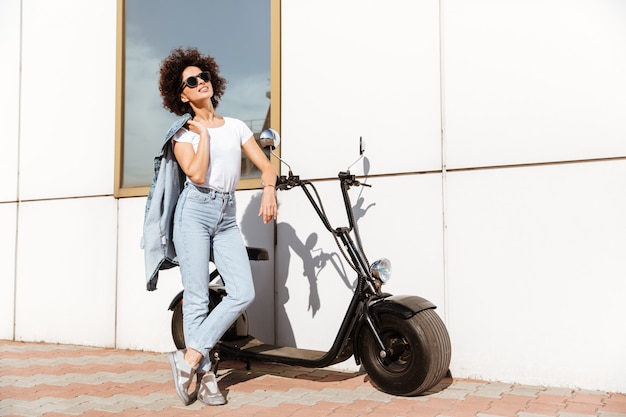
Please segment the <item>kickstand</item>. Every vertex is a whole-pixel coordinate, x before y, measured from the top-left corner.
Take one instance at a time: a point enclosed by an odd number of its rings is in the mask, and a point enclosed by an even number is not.
[[[215,350],[214,349],[211,353],[211,359],[212,365],[211,370],[216,377],[217,375],[220,359],[219,351]]]
[[[251,370],[251,363],[250,359],[246,359],[246,370],[249,371]]]

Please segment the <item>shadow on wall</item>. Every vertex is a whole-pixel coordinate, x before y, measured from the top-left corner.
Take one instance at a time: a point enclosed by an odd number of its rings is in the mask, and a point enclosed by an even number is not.
[[[313,318],[322,307],[318,291],[317,279],[321,271],[328,267],[332,267],[348,289],[353,290],[356,283],[356,276],[350,282],[349,275],[352,271],[350,267],[346,267],[346,263],[341,254],[337,252],[326,252],[322,247],[316,247],[318,240],[318,234],[314,232],[309,234],[305,241],[300,239],[292,225],[287,222],[277,222],[276,227],[276,232],[280,237],[277,243],[275,253],[283,258],[276,266],[275,286],[274,291],[276,295],[275,304],[275,321],[281,325],[281,345],[288,346],[296,346],[295,338],[285,306],[289,300],[289,290],[287,286],[288,273],[291,268],[292,254],[298,257],[299,261],[295,259],[292,260],[302,263],[302,277],[308,281],[309,287],[309,293],[307,310]],[[261,194],[259,193],[252,198],[243,215],[241,224],[242,232],[245,236],[246,230],[255,230],[261,220],[258,216]],[[352,208],[355,220],[355,228],[358,228],[358,221],[365,216],[368,210],[376,204],[374,202],[367,206],[361,190]],[[310,215],[313,221],[320,221],[311,207]],[[368,166],[365,160],[363,165]],[[248,239],[248,243],[254,240]],[[305,196],[303,200],[308,201]]]

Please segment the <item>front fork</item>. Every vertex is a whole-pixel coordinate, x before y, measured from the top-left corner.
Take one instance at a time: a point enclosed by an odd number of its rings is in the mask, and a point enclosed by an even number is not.
[[[366,323],[370,330],[378,346],[379,350],[379,358],[383,360],[389,356],[389,352],[384,343],[380,335],[380,333],[369,312],[369,303],[365,302],[362,308],[362,314]]]
[[[433,309],[437,307],[428,300],[418,296],[406,295],[388,295],[374,300],[369,299],[363,302],[362,311],[362,322],[365,325],[358,326],[356,332],[353,343],[355,359],[358,365],[360,362],[359,337],[361,331],[365,331],[363,328],[366,324],[372,334],[379,349],[379,358],[382,360],[388,360],[394,356],[394,346],[385,346],[382,336],[378,327],[380,324],[378,318],[383,314],[391,314],[406,320],[409,319],[419,312],[428,309]]]

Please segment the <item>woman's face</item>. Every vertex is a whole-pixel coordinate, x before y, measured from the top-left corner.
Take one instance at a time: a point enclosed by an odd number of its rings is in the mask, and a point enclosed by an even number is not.
[[[203,70],[195,66],[190,66],[185,68],[182,74],[181,91],[181,100],[184,102],[197,102],[212,98],[213,93],[212,84],[205,74],[203,74]]]

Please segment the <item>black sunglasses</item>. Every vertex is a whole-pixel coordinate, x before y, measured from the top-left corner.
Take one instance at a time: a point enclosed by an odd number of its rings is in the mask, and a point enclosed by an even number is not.
[[[198,85],[198,78],[199,78],[206,83],[210,81],[211,80],[210,73],[207,71],[203,71],[195,76],[191,76],[184,80],[182,84],[181,85],[181,90],[185,88],[185,86],[187,86],[191,88],[196,88]]]

